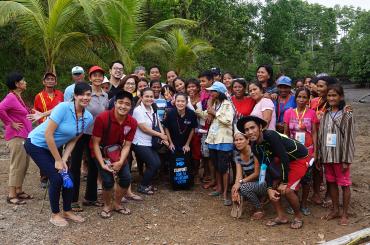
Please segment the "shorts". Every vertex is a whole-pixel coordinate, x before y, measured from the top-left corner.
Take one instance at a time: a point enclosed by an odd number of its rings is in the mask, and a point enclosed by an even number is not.
[[[228,173],[232,159],[232,151],[222,151],[210,149],[209,151],[211,160],[214,166],[216,171],[222,174]]]
[[[207,158],[211,157],[210,156],[210,154],[208,146],[205,141],[206,141],[207,135],[208,134],[202,134],[201,139],[201,149],[202,157]]]
[[[301,184],[304,185],[312,185],[313,178],[312,173],[313,166],[309,167],[308,167],[307,171],[303,178],[301,180]]]
[[[194,133],[193,137],[191,141],[191,145],[192,159],[195,160],[200,160],[202,156],[201,151],[201,135],[197,133]]]
[[[290,162],[289,166],[289,170],[287,187],[291,189],[296,191],[299,189],[301,180],[306,174],[311,158],[312,157],[308,156],[307,157],[295,160]]]
[[[327,163],[325,164],[324,165],[325,177],[327,181],[327,182],[339,184],[337,185],[342,186],[349,186],[352,184],[351,179],[350,172],[350,168],[348,168],[343,171],[342,163],[336,163],[330,164],[332,163]]]

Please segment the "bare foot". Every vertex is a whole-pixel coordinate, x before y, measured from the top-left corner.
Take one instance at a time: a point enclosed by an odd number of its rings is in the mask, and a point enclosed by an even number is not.
[[[320,196],[316,194],[313,194],[310,200],[310,202],[311,202],[317,205],[321,205],[323,201],[322,200]]]
[[[73,221],[77,223],[81,223],[85,222],[85,219],[82,217],[73,213],[74,212],[68,211],[66,213],[65,211],[63,215],[65,219],[68,219]]]
[[[348,226],[349,225],[349,221],[348,216],[342,216],[339,222],[337,223],[340,225],[344,226]]]
[[[335,219],[340,217],[339,212],[340,211],[332,211],[326,215],[322,217],[321,218],[321,219],[329,221],[330,220]]]

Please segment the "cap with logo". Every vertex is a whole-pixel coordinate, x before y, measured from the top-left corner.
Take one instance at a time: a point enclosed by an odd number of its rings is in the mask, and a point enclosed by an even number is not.
[[[79,66],[74,66],[76,67],[73,67],[71,72],[73,76],[74,75],[77,75],[84,74],[84,70],[83,68]]]

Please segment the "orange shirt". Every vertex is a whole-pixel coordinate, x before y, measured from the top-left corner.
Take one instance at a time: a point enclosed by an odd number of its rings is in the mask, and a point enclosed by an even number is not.
[[[320,122],[320,120],[325,112],[326,112],[326,106],[327,102],[325,102],[322,106],[322,98],[320,97],[315,97],[317,98],[313,98],[310,102],[310,109],[314,110],[316,113],[317,118],[318,118]]]
[[[65,101],[64,100],[64,96],[63,93],[59,90],[54,90],[53,96],[49,96],[49,94],[44,90],[43,90],[35,96],[34,105],[34,109],[40,112],[44,112],[48,111],[52,109],[61,102]],[[39,123],[41,123],[47,119],[45,118],[43,118],[39,120]]]

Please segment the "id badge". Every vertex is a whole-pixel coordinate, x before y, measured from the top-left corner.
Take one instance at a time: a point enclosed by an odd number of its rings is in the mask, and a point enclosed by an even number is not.
[[[302,144],[305,145],[305,132],[296,132],[295,137],[296,140]]]
[[[336,147],[337,140],[337,136],[336,134],[332,134],[328,133],[327,135],[326,142],[326,146],[329,147]]]

